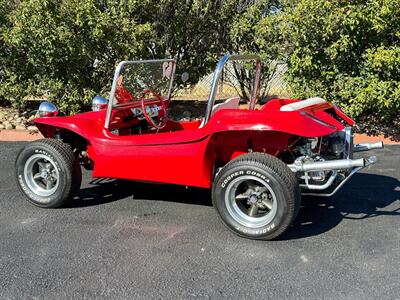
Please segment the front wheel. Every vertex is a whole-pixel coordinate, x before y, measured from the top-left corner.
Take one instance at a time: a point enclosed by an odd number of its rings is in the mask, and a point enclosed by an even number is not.
[[[300,205],[300,191],[296,178],[290,169],[281,161],[275,157],[262,153],[249,153],[238,157],[227,164],[217,175],[213,187],[213,203],[225,224],[233,231],[241,236],[254,239],[270,240],[282,234],[290,225],[296,216]]]
[[[70,146],[59,140],[51,139],[42,139],[28,144],[20,151],[16,159],[15,166],[17,183],[20,189],[30,202],[37,206],[48,208],[60,207],[68,201],[79,188],[81,183],[81,169]]]

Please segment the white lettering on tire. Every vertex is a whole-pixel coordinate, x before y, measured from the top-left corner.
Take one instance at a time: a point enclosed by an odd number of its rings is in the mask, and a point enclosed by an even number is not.
[[[258,229],[248,229],[244,227],[241,227],[237,226],[236,229],[238,231],[247,234],[252,234],[257,235],[264,234],[269,232],[275,228],[275,224],[273,222],[272,224],[264,228]]]
[[[267,182],[269,182],[269,179],[264,175],[258,172],[249,170],[247,172],[246,170],[246,175],[250,175],[258,177],[266,181]]]
[[[44,150],[40,149],[35,149],[35,153],[39,153],[49,157],[54,163],[59,171],[61,171],[61,168],[58,163],[56,159],[51,154]]]
[[[227,176],[223,181],[221,185],[222,188],[224,188],[229,181],[238,176],[243,175],[244,175],[244,171],[239,171],[235,172]]]
[[[246,175],[250,175],[258,177],[263,180],[267,182],[271,181],[264,175],[256,171],[246,170],[248,171],[238,171],[231,174],[226,177],[223,181],[221,185],[221,188],[223,188],[234,178],[238,176],[246,174]]]
[[[49,197],[40,197],[31,191],[29,187],[25,184],[23,177],[21,174],[18,174],[18,180],[20,185],[22,189],[26,194],[29,197],[35,201],[41,203],[45,203],[49,201],[50,201],[51,198]]]

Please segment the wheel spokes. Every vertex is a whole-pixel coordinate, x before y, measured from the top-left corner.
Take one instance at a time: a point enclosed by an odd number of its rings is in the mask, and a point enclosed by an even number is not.
[[[53,184],[52,184],[51,180],[48,179],[46,182],[46,189],[49,189],[47,190],[51,189]]]
[[[273,202],[271,200],[267,199],[263,200],[262,203],[270,210],[271,210],[273,206]]]
[[[256,202],[254,205],[253,203],[249,209],[248,213],[250,217],[252,217],[256,216],[256,215],[258,211],[258,206]]]
[[[267,192],[267,187],[260,187],[258,190],[257,194],[259,195],[265,192],[266,190]]]
[[[251,192],[249,189],[247,191],[241,194],[239,194],[235,196],[236,200],[246,200],[248,199]]]
[[[46,163],[42,162],[41,163],[40,161],[36,163],[39,165],[40,170],[46,169],[47,165]]]

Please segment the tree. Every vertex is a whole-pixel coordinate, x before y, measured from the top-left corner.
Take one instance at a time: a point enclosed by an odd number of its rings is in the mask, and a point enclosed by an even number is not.
[[[259,52],[266,62],[277,59],[286,61],[288,68],[287,80],[290,84],[293,97],[301,98],[320,96],[339,104],[354,117],[373,116],[377,121],[389,123],[399,117],[400,108],[400,44],[400,0],[371,0],[367,1],[357,0],[301,0],[291,1],[287,0],[275,1],[262,0],[256,2],[237,18],[231,32],[232,44],[243,52]]]
[[[0,0],[4,5],[0,12],[0,31],[1,63],[0,96],[10,100],[14,106],[21,107],[25,105],[24,96],[46,97],[56,103],[63,112],[76,112],[89,103],[91,98],[97,94],[104,94],[109,91],[115,64],[120,60],[127,59],[176,57],[180,62],[181,69],[190,69],[192,82],[208,72],[215,66],[215,61],[225,48],[230,26],[234,18],[232,10],[243,2],[234,0],[222,1],[189,0],[185,1],[163,0],[148,0],[144,1],[130,0],[42,0],[10,1]],[[242,7],[247,5],[244,1]]]
[[[289,43],[288,58],[289,78],[296,96],[301,98],[318,95],[341,104],[346,111],[356,118],[366,115],[374,116],[381,122],[390,122],[399,116],[400,108],[400,13],[400,0],[377,0],[363,1],[341,0],[328,1],[316,0],[300,0],[295,2],[287,2],[283,13],[285,21],[282,25],[281,33]]]
[[[240,53],[258,53],[263,63],[263,67],[260,82],[259,98],[263,99],[267,96],[270,87],[269,84],[274,75],[280,60],[284,58],[281,48],[282,41],[280,40],[279,29],[281,18],[281,13],[283,6],[279,0],[262,0],[253,2],[250,6],[245,6],[243,12],[238,13],[232,26],[227,44],[229,52]],[[253,65],[246,66],[240,65],[233,66],[236,77],[240,84],[240,96],[248,101],[250,94],[254,80],[255,74]]]
[[[76,0],[61,1],[47,0],[31,0],[21,2],[6,16],[10,26],[3,28],[2,40],[9,50],[2,58],[5,63],[4,75],[5,79],[0,86],[0,95],[11,100],[14,105],[21,106],[25,103],[22,100],[24,96],[45,96],[56,102],[62,110],[76,111],[84,104],[88,104],[91,98],[97,93],[101,93],[111,77],[116,60],[140,55],[145,52],[144,37],[151,34],[151,26],[147,24],[139,24],[125,16],[125,12],[121,10],[104,10],[93,1],[86,0],[82,1]]]

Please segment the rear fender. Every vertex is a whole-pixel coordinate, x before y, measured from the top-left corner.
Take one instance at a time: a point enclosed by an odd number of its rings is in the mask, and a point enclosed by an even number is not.
[[[261,152],[276,156],[280,156],[297,137],[288,133],[272,131],[264,131],[244,130],[242,131],[223,131],[212,134],[206,153],[213,156],[211,160],[216,167],[222,166],[239,155],[250,152]]]
[[[257,132],[255,131],[279,132],[291,135],[306,137],[316,137],[325,136],[342,130],[346,127],[338,121],[331,117],[326,113],[322,111],[312,112],[299,111],[287,112],[282,112],[274,110],[235,110],[226,109],[217,112],[206,125],[205,129],[211,132],[238,131]],[[329,118],[329,123],[326,119]],[[323,120],[318,120],[320,118]]]

